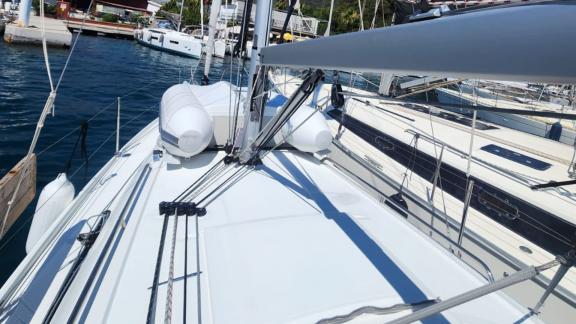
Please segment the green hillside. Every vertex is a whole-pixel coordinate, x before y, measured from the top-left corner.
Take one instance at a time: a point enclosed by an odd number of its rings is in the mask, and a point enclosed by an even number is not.
[[[360,12],[358,0],[335,0],[332,21],[331,34],[343,33],[360,30]],[[376,0],[360,0],[362,8],[362,16],[365,30],[371,28],[374,19],[374,27],[381,27],[385,25],[389,25],[392,18],[392,0],[384,0],[378,1],[379,5],[375,11]],[[330,0],[301,0],[301,10],[303,15],[315,17],[323,20],[319,29],[319,34],[323,34],[326,28],[330,10]],[[288,7],[287,0],[276,0],[274,6],[277,9],[284,10]]]
[[[335,4],[332,21],[331,34],[342,33],[360,30],[360,13],[358,0],[335,0]],[[374,17],[374,27],[382,27],[384,24],[389,25],[392,17],[392,0],[381,0],[375,15],[375,5],[377,0],[360,0],[363,8],[363,15],[364,29],[370,29]],[[322,21],[319,28],[319,34],[323,34],[326,28],[330,9],[330,0],[301,0],[301,10],[304,15],[318,18]],[[185,0],[185,4],[183,25],[200,25],[200,0]],[[175,0],[171,0],[162,6],[163,11],[179,14],[179,3]],[[288,6],[288,0],[274,0],[274,8],[281,10],[287,10]],[[206,13],[204,17],[206,23],[208,19],[208,9],[210,5],[210,1],[205,1],[204,9]]]

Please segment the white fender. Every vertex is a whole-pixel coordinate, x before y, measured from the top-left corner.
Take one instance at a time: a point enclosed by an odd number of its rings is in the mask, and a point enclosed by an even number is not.
[[[327,149],[330,145],[332,141],[332,135],[328,125],[323,115],[319,112],[309,106],[303,106],[298,109],[281,130],[282,136],[291,145],[300,151],[313,153]]]
[[[212,117],[207,112],[201,103],[191,90],[188,82],[170,87],[162,96],[160,108],[160,128],[161,142],[168,152],[173,155],[188,158],[201,152],[209,145],[212,138],[214,129]]]
[[[41,237],[57,218],[68,206],[74,198],[75,193],[75,189],[73,185],[67,178],[65,173],[61,173],[51,182],[46,185],[42,190],[39,196],[32,222],[28,235],[26,243],[26,252],[29,253]]]

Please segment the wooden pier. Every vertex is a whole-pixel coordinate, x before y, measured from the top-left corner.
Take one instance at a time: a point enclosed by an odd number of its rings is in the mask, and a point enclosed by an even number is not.
[[[111,37],[133,39],[135,26],[127,24],[105,22],[90,20],[85,20],[74,18],[69,18],[63,22],[69,30],[73,31],[77,31],[82,30],[83,33],[90,34],[106,36]]]

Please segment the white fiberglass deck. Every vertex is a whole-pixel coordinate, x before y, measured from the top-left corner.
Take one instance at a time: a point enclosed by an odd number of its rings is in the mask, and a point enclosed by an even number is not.
[[[472,161],[471,174],[477,178],[493,184],[522,199],[553,213],[571,223],[576,223],[576,219],[571,211],[576,207],[576,193],[571,186],[534,191],[530,189],[530,185],[547,182],[568,180],[567,171],[574,149],[568,145],[503,127],[486,130],[477,129],[472,152],[474,157],[508,171],[511,176],[485,166],[477,161]],[[407,144],[413,144],[414,135],[409,130],[432,137],[462,152],[468,152],[471,128],[418,111],[407,108],[399,104],[374,98],[366,98],[360,97],[359,100],[348,99],[346,105],[346,114]],[[491,219],[475,208],[469,207],[466,228],[508,255],[512,256],[523,264],[530,265],[542,264],[554,259],[555,255]],[[400,163],[367,142],[352,131],[344,130],[338,138],[338,142],[399,185],[403,183],[403,189],[428,202],[433,186],[429,178],[423,178],[415,172],[409,172],[405,165]],[[495,144],[549,163],[551,167],[544,171],[534,169],[484,151],[480,148],[489,144]],[[462,217],[463,203],[460,199],[449,194],[437,192],[434,198],[434,206],[459,224]],[[290,76],[286,85],[284,76],[271,74],[272,78],[287,95],[293,92],[303,80]],[[447,149],[443,155],[442,161],[462,170],[466,170],[467,159]],[[576,271],[572,268],[562,280],[560,285],[572,294],[576,291]],[[417,149],[433,157],[439,155],[441,149],[424,140],[418,140]],[[322,87],[318,102],[323,103],[330,95],[330,83]],[[445,229],[442,222],[437,222],[439,229],[453,240],[457,240],[458,232]],[[361,96],[374,96],[374,93],[348,87],[344,87],[345,91],[353,92]],[[341,129],[339,120],[329,120],[334,135]],[[489,265],[497,278],[503,275],[493,263]],[[553,304],[548,306],[543,312],[555,317]],[[550,280],[557,270],[551,269],[542,274]],[[536,297],[526,299],[530,305]],[[529,253],[520,249],[528,246]],[[384,108],[385,112],[374,107]]]
[[[388,209],[357,188],[336,170],[306,154],[289,151],[279,151],[265,156],[263,163],[205,206],[208,213],[199,219],[200,277],[197,270],[195,217],[189,217],[188,237],[185,237],[185,216],[178,216],[172,301],[172,323],[182,323],[185,308],[188,323],[204,322],[209,323],[312,323],[325,318],[346,314],[359,307],[371,305],[383,307],[438,298],[445,299],[486,283],[484,279]],[[52,245],[41,241],[23,262],[0,292],[3,297],[20,276],[24,278],[0,319],[4,322],[41,322],[78,251],[77,234],[87,231],[86,220],[109,208],[112,212],[58,308],[52,323],[68,322],[74,308],[78,311],[73,321],[93,323],[141,323],[146,320],[164,216],[159,215],[158,204],[175,198],[223,156],[224,152],[205,152],[180,166],[168,165],[166,156],[154,162],[151,157],[158,138],[157,124],[153,123],[141,132],[124,150],[129,156],[115,157],[83,191],[62,218],[70,217],[63,234],[59,234]],[[518,321],[528,312],[501,293],[495,293],[448,311],[424,322],[509,323]],[[171,216],[164,247],[154,322],[164,322],[165,316],[173,220]],[[404,311],[384,317],[365,315],[357,320],[380,323],[408,313]],[[128,207],[107,252],[101,254],[124,206]],[[30,272],[23,273],[31,264],[31,259],[46,247],[46,251]],[[139,174],[144,174],[141,188],[128,200]],[[188,242],[187,273],[184,273],[185,243]],[[184,305],[184,276],[187,276],[187,301]],[[77,302],[84,288],[85,297],[82,303]],[[228,166],[230,175],[236,166]],[[100,265],[94,266],[101,256]]]

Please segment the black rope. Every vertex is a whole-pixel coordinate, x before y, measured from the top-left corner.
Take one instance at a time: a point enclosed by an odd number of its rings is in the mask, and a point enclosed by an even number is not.
[[[85,170],[87,170],[88,164],[88,156],[86,146],[86,140],[88,129],[88,125],[87,121],[81,121],[80,128],[78,137],[71,152],[70,156],[66,164],[64,171],[67,175],[71,167],[73,158],[77,149],[79,142],[80,144],[80,158],[84,159],[85,165]]]
[[[196,204],[199,205],[205,201],[216,192],[226,185],[227,184],[241,171],[243,171],[246,166],[244,163],[243,165],[241,165],[237,171],[236,171],[219,185],[211,191],[200,200]]]
[[[268,143],[276,134],[281,128],[293,115],[296,111],[305,101],[314,90],[319,81],[323,77],[323,72],[320,70],[313,71],[309,70],[302,83],[296,92],[287,101],[279,114],[283,114],[279,116],[279,118],[271,120],[272,124],[266,125],[266,127],[256,138],[253,143],[257,144],[260,140],[260,144],[256,148],[254,156],[255,156],[261,151],[262,147]],[[303,93],[303,96],[298,97],[298,93]],[[287,113],[283,113],[287,110]]]
[[[245,52],[245,48],[246,44],[250,18],[252,6],[253,4],[253,0],[246,0],[245,7],[243,15],[242,23],[241,27],[240,38],[236,44],[232,52],[232,56],[236,56],[240,57],[243,52]]]
[[[217,167],[223,164],[224,160],[224,158],[222,158],[216,163],[207,171],[199,178],[176,197],[173,201],[174,202],[182,201],[192,193],[213,173]]]
[[[151,324],[155,322],[155,313],[157,293],[158,279],[159,279],[161,264],[165,241],[167,229],[168,224],[169,214],[165,213],[164,217],[160,241],[156,263],[151,294],[147,315],[147,319],[146,323]]]

